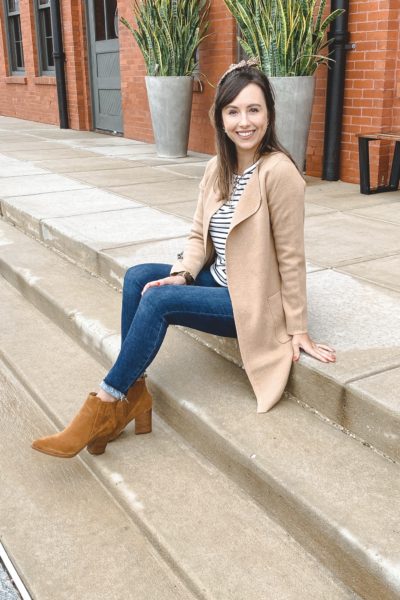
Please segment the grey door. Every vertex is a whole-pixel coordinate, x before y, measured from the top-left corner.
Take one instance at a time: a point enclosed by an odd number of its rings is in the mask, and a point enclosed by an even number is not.
[[[110,131],[123,132],[121,101],[120,65],[119,56],[118,23],[117,0],[88,0],[89,41],[91,64],[91,81],[93,112],[94,128]]]

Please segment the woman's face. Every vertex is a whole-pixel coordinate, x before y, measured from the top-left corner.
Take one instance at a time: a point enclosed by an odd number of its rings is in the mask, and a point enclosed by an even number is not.
[[[260,144],[265,134],[268,124],[268,112],[263,92],[259,86],[254,83],[250,83],[239,93],[233,101],[222,109],[222,119],[226,135],[230,138],[235,145],[239,158],[243,160],[250,161],[254,159],[256,151]]]

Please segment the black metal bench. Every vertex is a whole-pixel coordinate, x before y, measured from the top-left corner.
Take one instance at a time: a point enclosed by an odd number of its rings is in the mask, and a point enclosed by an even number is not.
[[[400,131],[395,132],[379,133],[357,134],[359,146],[359,158],[360,180],[360,192],[366,195],[383,192],[395,191],[399,188],[400,172]],[[369,141],[382,140],[395,141],[395,145],[390,176],[389,185],[381,186],[371,189],[370,184]]]

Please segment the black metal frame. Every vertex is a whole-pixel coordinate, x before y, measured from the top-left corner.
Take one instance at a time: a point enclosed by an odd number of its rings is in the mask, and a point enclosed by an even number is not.
[[[60,129],[69,129],[69,124],[68,108],[65,70],[65,57],[63,44],[61,15],[60,0],[51,0],[51,20],[53,36],[53,54],[55,66],[55,71],[60,125]]]
[[[399,186],[400,176],[400,141],[396,141],[393,157],[389,182],[389,185],[385,186],[378,186],[375,188],[371,189],[370,182],[369,141],[378,141],[370,137],[365,137],[359,136],[358,140],[359,144],[359,159],[360,181],[360,193],[367,195],[384,192],[397,191]]]
[[[352,47],[348,42],[350,33],[348,29],[349,9],[350,4],[349,0],[331,0],[331,11],[338,9],[344,9],[344,13],[338,16],[331,24],[327,39],[331,42],[328,48],[329,56],[332,60],[328,66],[327,90],[326,97],[325,121],[322,179],[330,181],[340,180],[340,161],[345,82],[345,76],[347,53]]]

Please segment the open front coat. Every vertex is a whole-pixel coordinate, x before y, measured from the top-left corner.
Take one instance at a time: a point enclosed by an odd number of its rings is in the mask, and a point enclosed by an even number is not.
[[[257,399],[257,412],[267,412],[279,401],[288,379],[293,357],[291,338],[293,334],[307,332],[306,273],[304,247],[304,198],[305,182],[291,161],[281,151],[262,156],[245,189],[236,208],[226,242],[226,264],[228,285],[243,364]],[[216,184],[217,172],[217,161],[215,156],[207,165],[204,176],[200,184],[200,194],[190,234],[185,246],[183,258],[173,265],[171,272],[186,270],[195,278],[203,267],[212,263],[214,258],[214,248],[209,232],[210,218],[223,203],[219,196]]]

